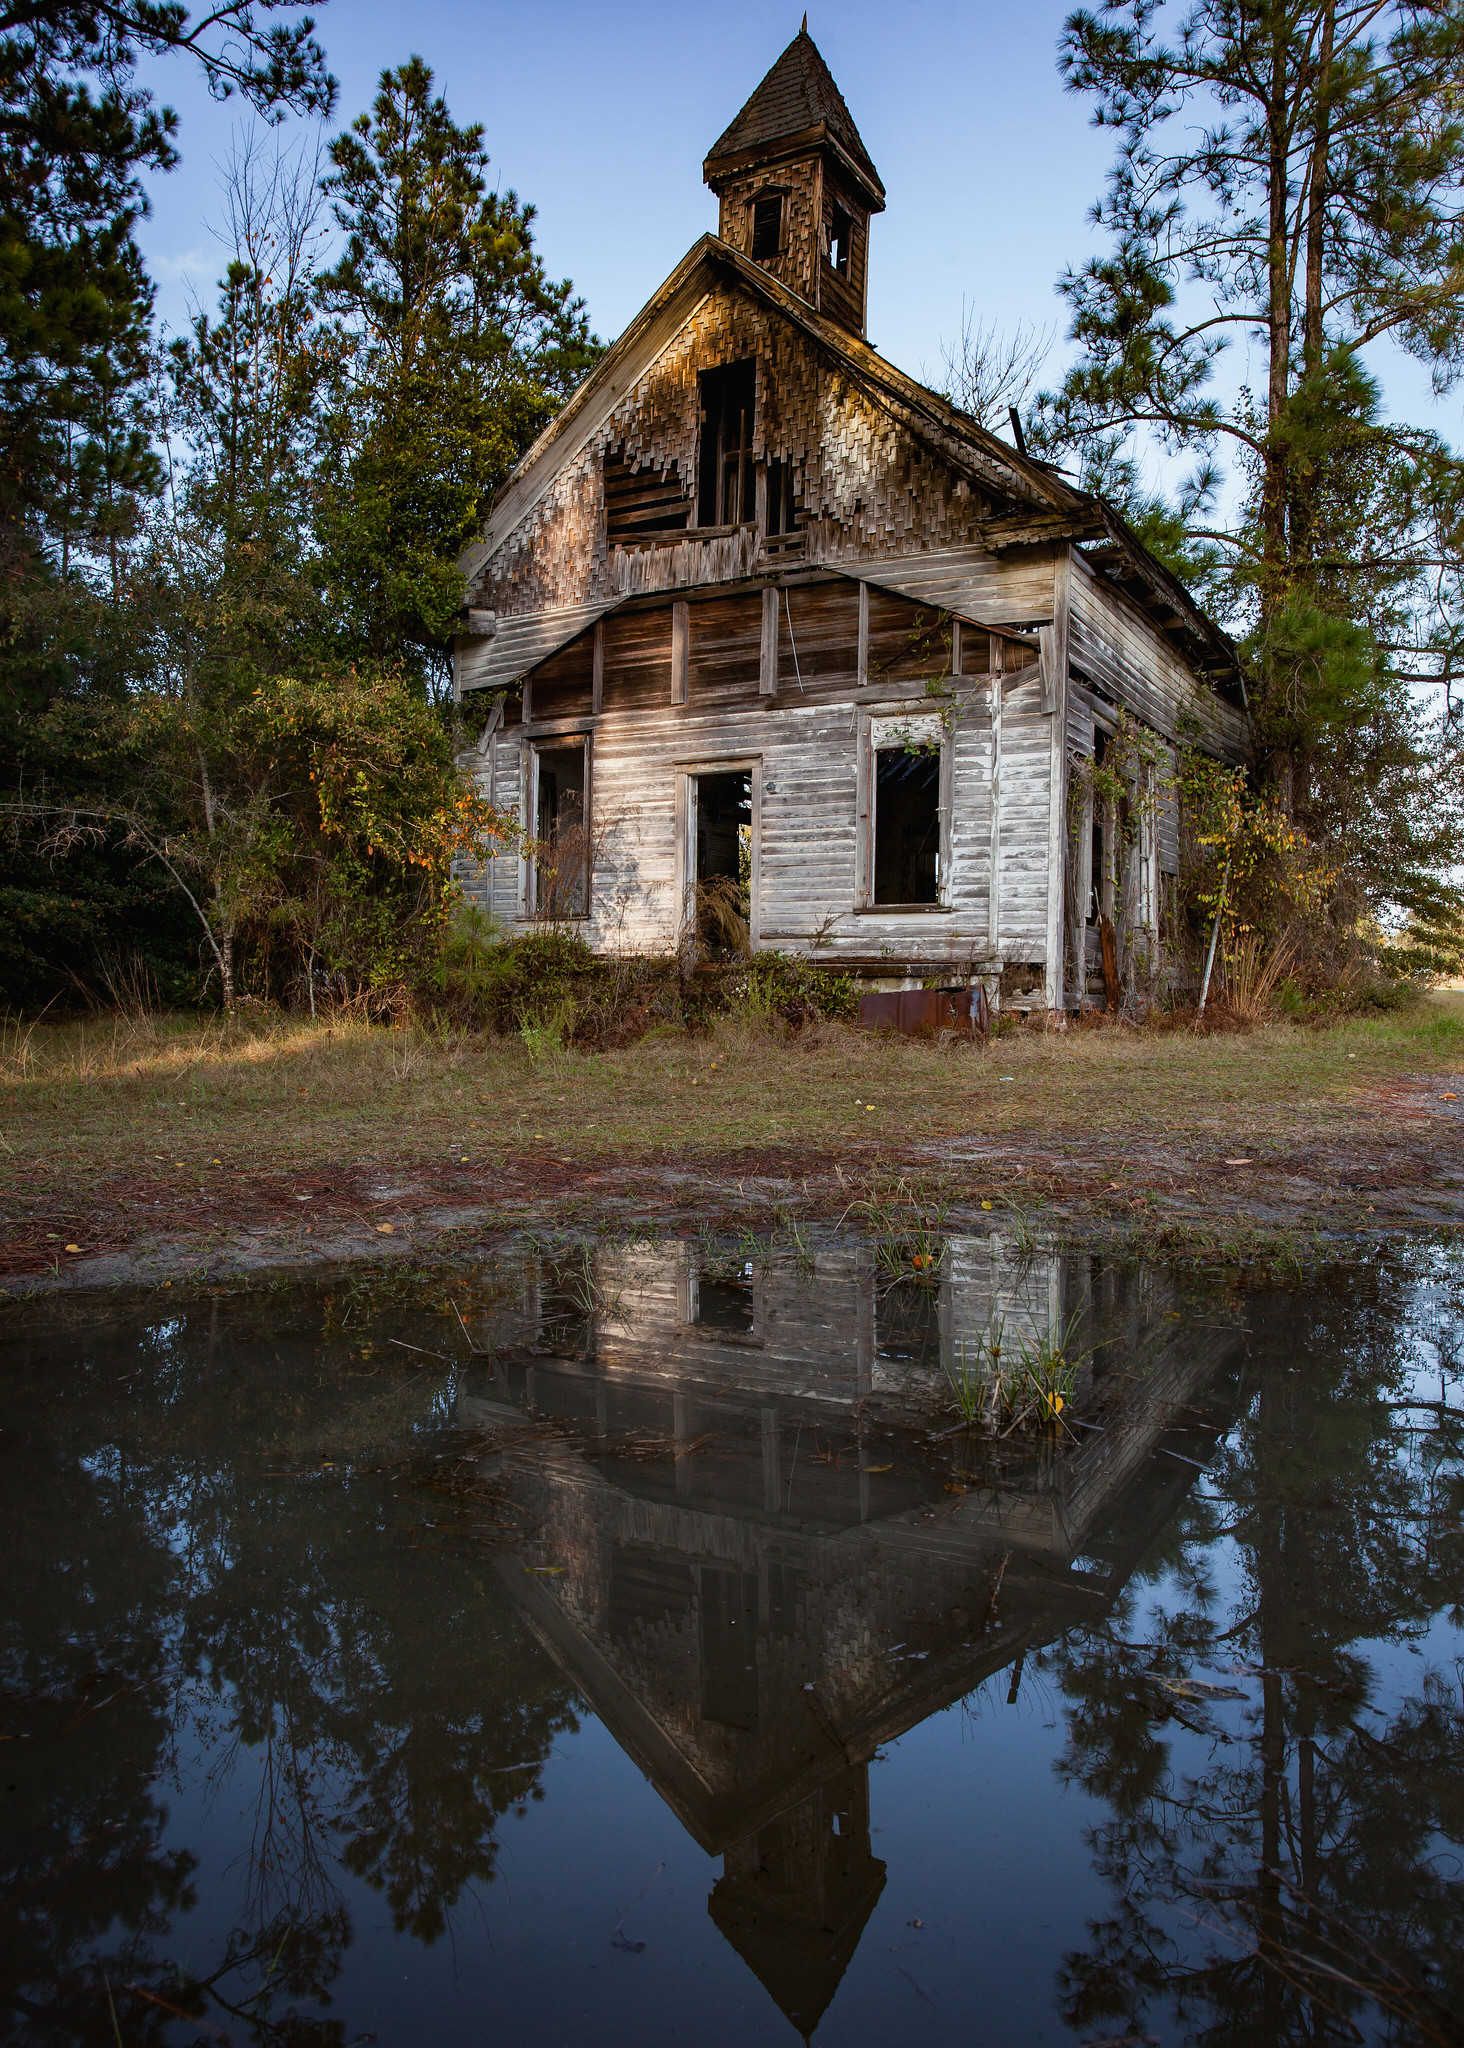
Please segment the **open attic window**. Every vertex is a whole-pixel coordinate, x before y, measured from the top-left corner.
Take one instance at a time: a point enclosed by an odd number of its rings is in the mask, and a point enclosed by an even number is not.
[[[690,500],[674,460],[666,467],[646,465],[635,468],[621,450],[606,454],[604,462],[604,486],[607,543],[612,546],[684,531],[690,519]]]
[[[832,205],[829,234],[828,259],[831,267],[841,276],[847,278],[850,272],[854,226],[853,218],[847,209],[835,201]]]
[[[767,465],[766,530],[768,537],[787,536],[795,533],[798,523],[795,495],[795,477],[792,463],[782,458],[771,458]]]
[[[751,255],[754,261],[766,261],[774,259],[780,254],[782,242],[783,196],[781,192],[763,194],[754,201],[751,248]]]
[[[750,359],[699,374],[702,403],[701,455],[698,500],[698,523],[702,526],[732,526],[752,521],[755,515],[755,475],[753,448],[756,366]]]

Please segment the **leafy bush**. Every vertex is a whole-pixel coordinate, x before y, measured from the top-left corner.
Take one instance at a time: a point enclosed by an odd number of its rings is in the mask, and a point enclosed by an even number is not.
[[[852,1021],[858,1014],[859,994],[851,977],[836,974],[799,956],[763,951],[731,972],[727,985],[730,1000],[796,1027],[821,1020]]]
[[[768,953],[683,975],[675,958],[597,956],[577,933],[553,925],[501,940],[481,910],[460,904],[445,933],[434,982],[458,1017],[502,1034],[520,1033],[532,1047],[568,1043],[582,1049],[602,1049],[635,1041],[659,1025],[704,1030],[725,1015],[797,1029],[820,1020],[851,1020],[857,1013],[858,995],[853,982],[796,957]]]

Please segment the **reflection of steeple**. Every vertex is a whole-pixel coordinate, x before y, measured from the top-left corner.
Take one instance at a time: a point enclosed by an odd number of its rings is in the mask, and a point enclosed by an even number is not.
[[[885,1882],[885,1865],[870,1852],[867,1767],[851,1768],[839,1783],[823,1787],[724,1853],[724,1873],[710,1894],[708,1910],[719,1931],[740,1954],[805,2041],[811,2038],[841,1981]]]
[[[1194,1472],[1192,1435],[1180,1460],[1150,1456],[1177,1408],[1189,1411],[1238,1340],[1175,1330],[1150,1282],[1132,1304],[1130,1341],[1147,1366],[1105,1410],[1104,1427],[1002,1450],[1000,1471],[976,1463],[944,1488],[928,1448],[886,1427],[886,1416],[939,1398],[951,1344],[1001,1315],[1037,1332],[1074,1307],[1087,1272],[1026,1259],[1008,1269],[990,1246],[951,1245],[939,1297],[923,1291],[895,1315],[863,1253],[830,1252],[812,1273],[776,1264],[709,1277],[684,1246],[605,1248],[597,1256],[593,1341],[571,1348],[540,1322],[534,1349],[500,1335],[490,1384],[464,1380],[459,1417],[496,1431],[526,1409],[574,1426],[578,1445],[536,1427],[522,1452],[506,1451],[511,1487],[536,1536],[536,1562],[504,1556],[498,1565],[533,1631],[706,1852],[725,1858],[708,1912],[794,2026],[811,2036],[833,1998],[883,1888],[884,1866],[870,1854],[866,1768],[877,1749],[1067,1629],[1101,1619]]]

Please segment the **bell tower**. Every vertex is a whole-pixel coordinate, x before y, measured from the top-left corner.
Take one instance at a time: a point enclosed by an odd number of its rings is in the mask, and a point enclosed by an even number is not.
[[[720,198],[719,237],[764,268],[823,315],[864,339],[866,328],[868,230],[871,216],[885,208],[885,190],[832,76],[807,31],[806,15],[802,28],[710,151],[703,165],[704,180]]]

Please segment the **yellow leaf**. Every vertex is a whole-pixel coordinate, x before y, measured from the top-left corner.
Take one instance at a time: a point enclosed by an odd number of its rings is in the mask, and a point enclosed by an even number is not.
[[[388,1223],[383,1223],[376,1226],[378,1233],[383,1234],[392,1234],[395,1227]]]
[[[66,1244],[63,1249],[68,1253],[79,1253],[82,1249],[79,1245],[73,1244]]]

